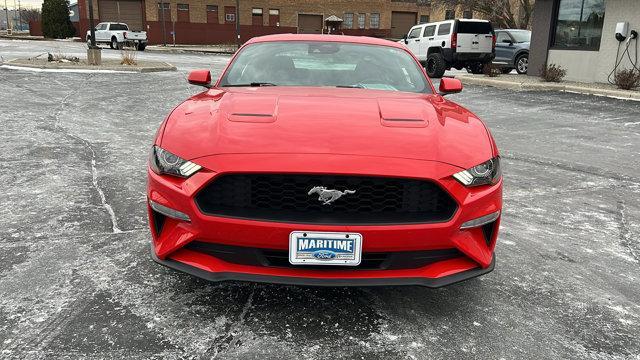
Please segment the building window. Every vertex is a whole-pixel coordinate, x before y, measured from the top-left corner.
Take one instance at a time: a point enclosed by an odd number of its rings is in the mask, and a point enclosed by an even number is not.
[[[352,29],[353,27],[353,13],[345,13],[344,15],[343,28],[348,29]]]
[[[581,50],[591,50],[595,51],[599,50],[605,13],[605,0],[561,0],[558,9],[553,44],[553,48]]]
[[[428,23],[430,19],[429,15],[420,15],[420,22],[421,24],[426,23]]]
[[[364,29],[365,27],[365,14],[358,14],[358,28],[360,29]]]
[[[463,13],[463,18],[466,19],[472,19],[473,17],[473,12],[470,10],[465,10]]]
[[[189,4],[177,4],[177,21],[180,22],[188,22],[190,21],[189,16]]]
[[[269,12],[269,26],[280,26],[279,9],[270,9]]]
[[[252,25],[261,26],[263,25],[263,9],[261,8],[253,8],[252,11]]]
[[[225,13],[225,24],[235,24],[236,20],[236,7],[234,6],[226,6],[224,7]]]
[[[208,5],[206,6],[207,18],[207,22],[210,23],[216,24],[219,22],[218,19],[218,6],[216,5]]]
[[[162,21],[171,22],[172,20],[171,18],[170,3],[158,3],[158,21]]]
[[[445,20],[450,20],[455,19],[455,10],[446,10],[445,13]]]
[[[370,14],[370,28],[373,29],[378,29],[380,26],[380,14],[378,13],[374,13]]]

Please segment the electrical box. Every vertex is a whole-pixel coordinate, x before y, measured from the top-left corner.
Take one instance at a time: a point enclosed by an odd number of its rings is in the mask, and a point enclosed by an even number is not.
[[[620,22],[616,24],[615,37],[620,42],[624,41],[627,37],[629,33],[629,22]]]

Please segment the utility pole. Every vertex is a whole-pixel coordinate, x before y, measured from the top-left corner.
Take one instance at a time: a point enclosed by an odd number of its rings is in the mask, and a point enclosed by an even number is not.
[[[20,30],[23,30],[22,24],[21,9],[21,2],[22,1],[18,0],[18,14],[19,24]]]
[[[239,0],[236,0],[236,37],[237,49],[239,49],[241,44],[240,27],[240,15]]]
[[[14,9],[13,24],[12,28],[17,25],[16,12],[16,0],[14,0]],[[19,28],[18,31],[20,30]]]
[[[95,36],[94,16],[93,7],[93,0],[88,0],[89,16],[90,36],[91,40],[87,50],[87,62],[91,65],[101,65],[101,49],[96,45]]]

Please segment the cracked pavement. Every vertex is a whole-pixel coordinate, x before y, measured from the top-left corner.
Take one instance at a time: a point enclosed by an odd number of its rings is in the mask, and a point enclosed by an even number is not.
[[[496,270],[488,275],[441,289],[410,287],[352,288],[320,288],[238,283],[212,284],[155,264],[150,258],[145,203],[145,162],[153,134],[172,107],[200,89],[186,84],[186,70],[209,67],[215,77],[230,58],[216,55],[140,54],[144,58],[167,61],[178,66],[179,72],[143,74],[78,74],[0,70],[0,185],[0,357],[22,359],[55,358],[200,358],[240,359],[321,358],[360,359],[503,358],[640,359],[640,154],[640,106],[635,102],[565,93],[512,91],[470,86],[452,98],[478,114],[490,127],[504,156],[505,208],[497,249]],[[82,43],[0,41],[0,54],[4,59],[35,55],[50,49],[81,55]],[[119,53],[105,49],[102,56],[117,57]]]

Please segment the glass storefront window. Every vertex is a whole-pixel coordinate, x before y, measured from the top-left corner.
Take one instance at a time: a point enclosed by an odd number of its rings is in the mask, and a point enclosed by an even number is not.
[[[553,47],[557,49],[592,50],[596,51],[599,50],[605,13],[605,0],[560,0],[557,16]]]

